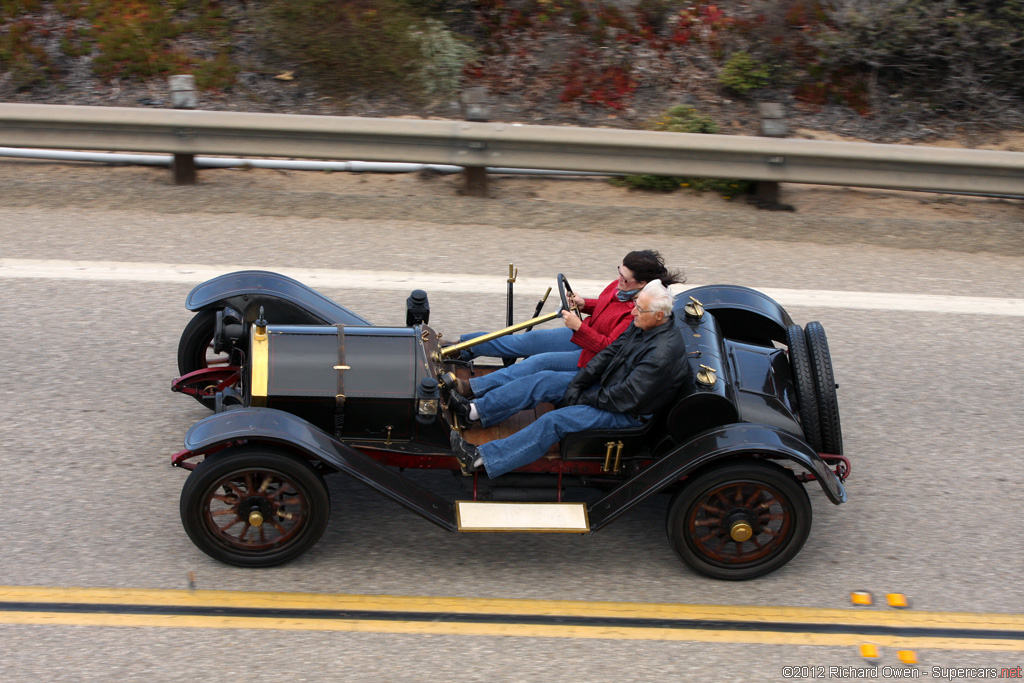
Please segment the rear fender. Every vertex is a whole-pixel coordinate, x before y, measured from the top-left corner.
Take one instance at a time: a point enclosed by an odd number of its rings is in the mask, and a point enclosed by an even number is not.
[[[455,512],[453,503],[416,484],[392,469],[349,447],[302,419],[289,413],[267,408],[244,408],[213,415],[193,425],[185,437],[185,449],[194,452],[202,452],[241,440],[284,444],[351,476],[448,531],[457,531]]]
[[[787,460],[814,475],[828,498],[836,505],[846,502],[846,493],[843,485],[817,453],[798,438],[778,428],[747,423],[736,423],[719,427],[700,434],[656,461],[649,467],[627,481],[590,507],[589,514],[592,530],[596,530],[610,522],[643,500],[713,462],[745,455]]]
[[[754,289],[732,285],[707,285],[686,290],[677,296],[675,308],[681,310],[691,296],[701,302],[705,309],[714,315],[724,336],[731,339],[770,346],[770,340],[785,343],[787,327],[794,322],[782,306],[766,295]]]
[[[257,318],[261,307],[265,308],[265,318],[277,324],[340,324],[358,326],[370,326],[370,322],[298,281],[283,275],[267,271],[250,270],[235,272],[219,276],[197,285],[189,294],[186,300],[186,308],[196,311],[216,306],[229,305],[242,312],[245,322],[250,324]]]

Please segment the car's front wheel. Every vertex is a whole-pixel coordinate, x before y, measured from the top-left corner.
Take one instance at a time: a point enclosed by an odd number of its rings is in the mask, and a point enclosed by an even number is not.
[[[239,446],[226,449],[207,457],[188,477],[181,493],[180,504],[181,521],[189,537],[197,547],[210,556],[225,563],[243,567],[265,567],[285,563],[302,554],[317,542],[326,528],[330,511],[329,494],[322,478],[309,463],[294,455],[262,446]]]
[[[698,572],[717,579],[744,580],[759,577],[782,567],[798,554],[809,534],[812,518],[810,501],[804,488],[789,471],[773,463],[752,459],[744,459],[706,471],[685,482],[683,488],[674,495],[667,514],[667,531],[671,547],[682,561]]]
[[[207,309],[197,313],[185,327],[179,341],[177,356],[179,373],[183,376],[200,369],[227,367],[231,364],[229,354],[222,352],[215,354],[213,341],[216,324],[217,310]],[[197,394],[193,397],[212,411],[215,405],[214,396]]]

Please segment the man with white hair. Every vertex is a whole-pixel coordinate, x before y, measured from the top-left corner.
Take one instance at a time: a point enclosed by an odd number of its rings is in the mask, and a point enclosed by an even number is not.
[[[560,408],[545,414],[526,428],[508,437],[475,447],[464,440],[456,430],[451,433],[451,446],[466,476],[483,466],[491,479],[530,463],[543,456],[552,445],[569,433],[595,429],[611,429],[637,427],[657,410],[673,399],[686,372],[684,340],[672,319],[672,295],[659,280],[652,280],[641,291],[632,310],[633,320],[627,330],[578,372],[565,391]]]

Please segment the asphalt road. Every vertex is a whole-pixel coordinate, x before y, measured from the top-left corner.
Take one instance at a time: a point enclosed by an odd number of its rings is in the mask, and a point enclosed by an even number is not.
[[[181,529],[176,505],[186,473],[168,466],[188,427],[208,413],[196,403],[169,392],[178,336],[191,315],[182,307],[190,283],[10,277],[0,267],[0,468],[6,521],[0,553],[0,583],[13,586],[185,589],[191,572],[197,589],[487,598],[847,608],[851,590],[904,593],[916,611],[1024,613],[1024,548],[1018,528],[1024,497],[1024,389],[1022,318],[1010,315],[882,310],[872,307],[870,292],[1024,299],[1024,259],[1010,250],[940,250],[923,238],[916,249],[842,242],[843,220],[821,222],[827,240],[779,240],[730,237],[726,212],[719,235],[693,236],[684,230],[623,234],[605,230],[527,229],[390,218],[274,216],[241,203],[193,213],[133,205],[74,207],[47,188],[26,183],[0,197],[2,259],[288,267],[474,275],[483,283],[503,282],[510,260],[530,277],[609,281],[626,250],[656,247],[696,283],[728,282],[758,288],[865,292],[855,305],[786,306],[796,321],[820,320],[828,333],[839,389],[846,452],[854,463],[847,505],[834,506],[813,486],[814,527],[801,555],[780,571],[751,583],[721,583],[697,576],[675,558],[664,535],[665,500],[658,497],[594,536],[448,534],[351,480],[331,478],[332,524],[315,549],[285,567],[254,571],[219,565],[194,548]],[[547,637],[15,624],[0,619],[0,681],[156,680],[570,680],[574,681],[781,680],[785,665],[865,666],[855,647],[822,645],[557,638]],[[505,304],[499,293],[431,292],[431,326],[448,334],[502,326]],[[405,295],[369,275],[354,287],[322,291],[378,324],[403,324]],[[989,652],[954,647],[919,651],[920,667],[1016,666],[1024,662],[1024,651]],[[519,291],[517,319],[528,317],[541,291]],[[420,473],[424,481],[451,488],[447,473]],[[123,188],[95,179],[94,190],[114,196]],[[892,651],[884,651],[884,664],[898,664]],[[984,224],[964,228],[985,234]]]

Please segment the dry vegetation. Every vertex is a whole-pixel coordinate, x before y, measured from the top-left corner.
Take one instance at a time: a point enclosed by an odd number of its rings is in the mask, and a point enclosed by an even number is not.
[[[756,132],[755,104],[760,101],[784,102],[796,125],[884,141],[921,138],[954,132],[978,134],[1024,125],[1024,0],[357,0],[0,0],[0,100],[166,107],[166,75],[195,73],[204,108],[337,114],[458,116],[458,88],[486,84],[496,99],[494,118],[540,123],[656,127],[670,108],[688,104],[724,132]]]

